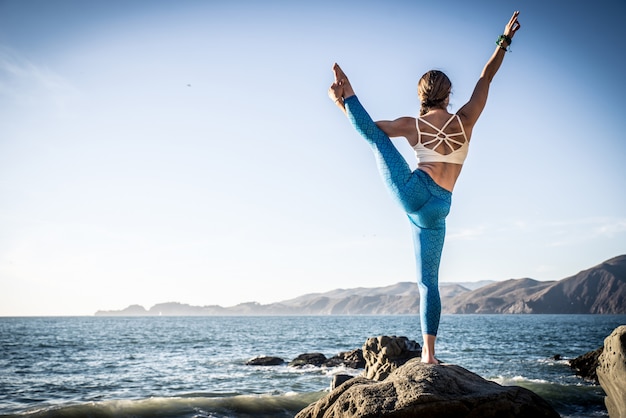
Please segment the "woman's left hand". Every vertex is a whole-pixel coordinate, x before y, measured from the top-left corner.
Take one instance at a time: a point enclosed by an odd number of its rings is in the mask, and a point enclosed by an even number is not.
[[[519,11],[515,11],[512,16],[510,20],[505,27],[504,31],[504,35],[512,39],[515,34],[520,28],[521,26],[518,20]]]

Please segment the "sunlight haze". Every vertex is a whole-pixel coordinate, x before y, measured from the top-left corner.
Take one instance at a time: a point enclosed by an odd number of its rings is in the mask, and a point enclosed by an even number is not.
[[[269,303],[335,288],[376,287],[417,279],[408,221],[384,188],[369,147],[327,97],[334,61],[346,71],[362,103],[375,120],[418,114],[416,87],[420,75],[433,68],[445,71],[454,84],[450,110],[457,111],[467,100],[511,13],[519,9],[521,26],[491,87],[489,101],[473,133],[469,155],[453,194],[439,281],[461,282],[529,277],[540,280],[559,280],[626,252],[626,144],[623,125],[624,69],[621,22],[626,15],[624,2],[461,1],[435,2],[132,1],[0,0],[0,316],[81,315],[139,304],[147,308],[163,302],[229,306],[250,301]],[[409,146],[401,138],[393,139],[412,166],[416,164]]]

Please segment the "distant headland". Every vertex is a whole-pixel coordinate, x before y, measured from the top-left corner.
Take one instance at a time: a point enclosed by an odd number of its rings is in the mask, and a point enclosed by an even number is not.
[[[567,278],[554,281],[540,281],[529,278],[514,279],[498,282],[489,281],[472,283],[440,283],[443,313],[454,314],[626,314],[626,255],[621,255]],[[308,294],[292,299],[264,305],[254,302],[244,303],[229,307],[222,307],[218,305],[196,306],[175,302],[161,303],[147,309],[138,305],[132,305],[122,310],[96,312],[95,316],[201,316],[224,315],[389,315],[414,314],[419,311],[419,294],[415,282],[402,282],[390,286],[371,288],[339,289],[323,293]]]

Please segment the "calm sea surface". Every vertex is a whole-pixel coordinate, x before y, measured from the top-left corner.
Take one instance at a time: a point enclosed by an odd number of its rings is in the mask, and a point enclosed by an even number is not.
[[[361,372],[336,368],[315,368],[297,369],[286,366],[254,367],[244,365],[250,358],[261,355],[279,356],[288,361],[303,353],[320,352],[328,356],[361,347],[368,337],[383,335],[407,336],[420,342],[418,316],[298,316],[291,317],[94,317],[0,318],[0,416],[49,417],[264,417],[293,417],[298,411],[325,394],[335,373],[357,374]],[[626,316],[580,315],[443,315],[438,342],[438,357],[447,363],[457,364],[484,377],[505,385],[519,385],[534,391],[547,399],[563,417],[606,417],[602,389],[576,378],[566,361],[600,347],[604,339],[618,326],[626,323]],[[555,354],[560,354],[565,360],[551,360]]]

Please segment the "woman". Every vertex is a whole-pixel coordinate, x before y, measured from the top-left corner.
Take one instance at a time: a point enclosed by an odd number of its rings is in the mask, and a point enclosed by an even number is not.
[[[449,212],[452,192],[467,154],[473,128],[486,104],[490,83],[498,70],[514,35],[520,27],[517,10],[506,25],[503,33],[496,42],[496,49],[484,68],[470,99],[455,115],[447,111],[451,89],[451,83],[447,76],[440,71],[432,70],[423,75],[418,84],[418,95],[421,102],[419,118],[404,117],[391,121],[374,122],[359,102],[347,77],[336,63],[333,68],[335,79],[328,92],[329,96],[343,111],[357,130],[368,142],[374,151],[380,171],[392,194],[407,213],[413,233],[418,272],[418,285],[420,293],[420,316],[423,338],[422,363],[440,364],[435,355],[435,344],[441,312],[441,305],[438,286],[438,273],[445,233],[445,219]],[[415,150],[419,167],[412,172],[407,163],[388,138],[403,136]]]

